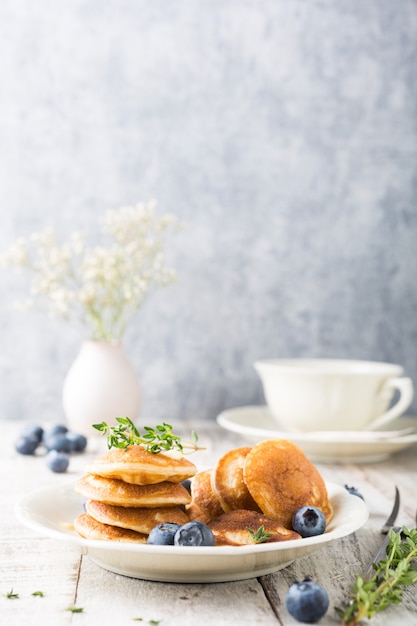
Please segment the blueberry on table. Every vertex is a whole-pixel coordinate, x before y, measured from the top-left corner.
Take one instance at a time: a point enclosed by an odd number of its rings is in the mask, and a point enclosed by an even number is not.
[[[154,545],[174,545],[174,538],[176,531],[180,528],[179,524],[171,522],[164,522],[166,523],[161,523],[154,527],[149,533],[147,543]]]
[[[312,506],[303,506],[294,513],[292,520],[292,527],[294,531],[298,533],[304,538],[319,535],[324,533],[326,528],[326,519],[322,511],[316,507]]]
[[[188,522],[180,527],[177,531],[174,537],[174,545],[181,546],[214,546],[214,536],[210,528],[205,524],[201,522]]]
[[[22,430],[20,434],[20,435],[25,437],[28,436],[32,436],[37,439],[39,443],[43,440],[42,439],[44,432],[43,428],[40,425],[36,424],[27,424]]]
[[[47,451],[55,450],[61,452],[71,452],[72,448],[72,443],[68,438],[66,433],[59,433],[51,434],[47,433],[44,438],[43,443]]]
[[[71,447],[71,451],[78,452],[83,452],[87,446],[87,439],[84,435],[70,431],[65,434],[65,436]]]
[[[305,623],[315,623],[323,617],[327,611],[329,606],[329,598],[325,589],[317,583],[306,576],[302,582],[295,581],[290,587],[285,598],[285,603],[288,613],[298,621]]]
[[[26,455],[33,455],[38,447],[39,445],[39,441],[37,437],[33,435],[21,435],[15,442],[15,449],[19,454]]]
[[[69,457],[68,453],[51,450],[46,456],[46,464],[48,468],[52,471],[56,473],[63,473],[67,471],[69,464]]]
[[[46,435],[64,434],[68,432],[68,430],[69,430],[67,426],[63,424],[55,424],[55,425],[51,427],[47,430]]]

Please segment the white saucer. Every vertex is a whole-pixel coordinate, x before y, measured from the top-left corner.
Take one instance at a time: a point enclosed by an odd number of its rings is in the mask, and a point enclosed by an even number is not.
[[[118,574],[152,581],[198,583],[236,581],[268,574],[284,568],[297,559],[315,552],[334,541],[353,533],[364,525],[368,518],[368,508],[361,499],[348,493],[345,488],[333,483],[326,482],[329,498],[335,513],[324,534],[304,539],[242,546],[199,547],[150,545],[127,542],[91,540],[81,538],[73,529],[72,523],[76,516],[83,511],[82,498],[75,492],[73,483],[66,485],[51,485],[24,496],[17,505],[16,513],[19,520],[38,534],[69,543],[82,553],[87,554],[91,560],[101,567]]]
[[[299,446],[315,462],[340,463],[353,462],[370,463],[384,460],[393,454],[417,443],[417,418],[407,417],[398,418],[389,424],[385,430],[369,431],[357,433],[336,432],[328,433],[323,432],[303,433],[289,432],[281,429],[270,413],[266,406],[246,406],[223,411],[217,418],[217,422],[227,430],[237,433],[254,442],[270,438],[281,438],[290,440]],[[396,435],[393,431],[413,427],[416,431],[406,435]]]

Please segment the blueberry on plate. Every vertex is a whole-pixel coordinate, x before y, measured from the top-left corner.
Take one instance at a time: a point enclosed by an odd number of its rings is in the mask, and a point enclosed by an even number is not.
[[[58,473],[63,473],[67,471],[69,464],[69,454],[55,450],[50,450],[46,456],[46,464],[49,469],[53,472]]]
[[[354,487],[352,486],[348,486],[346,483],[344,486],[347,491],[352,495],[354,495],[364,500],[364,498],[362,494]]]
[[[181,546],[214,546],[214,536],[210,528],[205,523],[195,521],[193,522],[189,522],[181,526],[176,532],[174,538],[174,545]]]
[[[181,483],[184,488],[191,494],[191,481],[190,479],[186,479]]]
[[[179,524],[171,522],[165,522],[159,524],[152,529],[149,533],[147,543],[154,545],[174,545],[174,538],[176,531],[180,528]]]
[[[65,434],[66,439],[70,443],[71,447],[71,451],[78,452],[83,452],[87,446],[87,439],[84,435],[70,431]]]
[[[292,527],[294,531],[298,533],[304,538],[319,535],[324,533],[326,528],[326,519],[322,511],[316,507],[312,506],[303,506],[294,513],[292,520]]]
[[[327,611],[329,606],[329,598],[325,589],[317,583],[306,576],[302,582],[295,581],[288,590],[285,599],[285,603],[288,613],[298,621],[305,623],[315,623],[323,617]]]
[[[38,447],[39,445],[39,441],[37,437],[33,435],[23,435],[19,436],[15,443],[15,449],[19,454],[26,455],[33,455]]]

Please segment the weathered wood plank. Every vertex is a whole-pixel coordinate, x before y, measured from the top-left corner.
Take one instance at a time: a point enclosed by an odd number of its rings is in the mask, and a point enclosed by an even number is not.
[[[186,626],[194,626],[199,623],[209,626],[234,626],[259,624],[261,625],[276,626],[277,620],[260,584],[256,579],[222,584],[177,584],[149,582],[120,576],[101,569],[84,556],[82,565],[76,601],[77,605],[84,607],[83,626],[107,625],[112,626],[133,623],[134,618],[142,618],[144,625],[151,620],[161,621],[161,625]]]

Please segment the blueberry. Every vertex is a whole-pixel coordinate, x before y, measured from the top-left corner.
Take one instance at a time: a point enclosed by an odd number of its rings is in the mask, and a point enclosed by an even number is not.
[[[69,463],[69,455],[64,452],[60,452],[55,450],[51,450],[46,456],[46,464],[48,468],[52,471],[56,473],[64,473],[68,469]]]
[[[214,546],[214,537],[210,528],[202,522],[188,522],[179,528],[175,534],[174,539],[174,545],[181,546]]]
[[[66,425],[62,424],[57,424],[48,429],[46,433],[47,436],[52,435],[59,434],[63,434],[67,433],[69,429]]]
[[[71,452],[72,448],[71,442],[68,438],[66,433],[62,433],[52,434],[47,433],[43,441],[45,447],[48,452],[54,450],[60,452]]]
[[[191,494],[191,480],[189,479],[187,479],[181,482],[182,486]]]
[[[33,435],[21,435],[15,442],[15,449],[19,454],[26,455],[33,455],[35,452],[39,445],[39,441],[37,437]]]
[[[364,498],[362,494],[354,487],[351,487],[345,484],[344,486],[347,491],[351,494],[356,496],[364,500]]]
[[[327,593],[324,588],[307,577],[301,582],[295,581],[288,590],[285,599],[285,603],[288,613],[298,621],[305,623],[315,623],[327,612],[329,605],[329,598]]]
[[[304,538],[319,535],[324,533],[326,528],[326,519],[322,511],[316,507],[312,506],[303,506],[294,513],[292,520],[292,526],[294,531],[300,534]]]
[[[34,437],[38,440],[39,444],[42,440],[42,439],[44,432],[43,428],[39,425],[35,424],[27,424],[22,430],[20,434],[25,437],[28,436],[32,436]]]
[[[84,451],[87,445],[87,439],[84,435],[72,432],[67,432],[65,435],[71,446],[71,451],[80,452]]]
[[[174,545],[174,536],[176,532],[180,527],[180,525],[176,523],[167,522],[156,525],[149,533],[147,543],[155,545]]]

